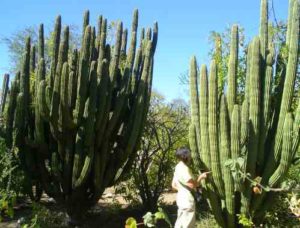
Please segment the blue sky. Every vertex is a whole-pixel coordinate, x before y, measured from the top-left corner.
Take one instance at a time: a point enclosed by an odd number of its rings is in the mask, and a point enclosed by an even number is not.
[[[159,36],[157,50],[155,58],[155,65],[153,86],[169,99],[180,98],[186,98],[186,92],[179,81],[180,74],[187,71],[189,64],[189,60],[192,55],[197,55],[198,63],[209,62],[207,55],[209,48],[208,36],[210,31],[223,31],[227,26],[237,23],[243,26],[248,39],[258,33],[259,14],[260,0],[211,0],[207,1],[195,0],[176,1],[166,0],[88,0],[81,1],[77,0],[28,0],[24,1],[10,0],[1,0],[0,17],[0,37],[6,37],[15,32],[27,26],[37,25],[43,22],[48,30],[52,29],[52,25],[55,18],[58,14],[62,15],[63,24],[74,24],[81,28],[82,20],[82,15],[85,10],[89,8],[91,17],[90,22],[95,25],[98,15],[102,14],[110,20],[115,20],[119,19],[123,21],[126,27],[130,26],[132,13],[135,8],[139,8],[139,28],[143,27],[152,26],[154,21],[158,21],[159,25]],[[9,71],[9,57],[5,45],[0,42],[0,83],[2,83],[2,75]],[[287,19],[288,0],[273,0],[277,20]],[[270,11],[270,19],[274,18],[272,11]]]

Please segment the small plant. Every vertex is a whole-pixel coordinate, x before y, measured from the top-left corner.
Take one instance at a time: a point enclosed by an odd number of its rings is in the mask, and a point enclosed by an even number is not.
[[[20,173],[12,152],[12,151],[8,150],[2,140],[0,140],[0,222],[6,217],[14,218],[14,211],[13,207],[15,206],[17,197],[20,192],[22,188],[21,186],[23,182],[22,181],[22,173]]]
[[[22,228],[44,228],[61,227],[65,227],[64,222],[65,224],[66,217],[64,213],[62,212],[54,212],[51,210],[42,205],[37,203],[33,203],[32,206],[32,214],[30,218],[26,219],[25,220],[21,225]]]
[[[1,190],[0,193],[0,222],[4,219],[2,218],[9,216],[7,217],[13,218],[14,216],[14,211],[13,207],[15,206],[16,202],[16,195],[15,193],[11,191],[7,192],[8,191]]]
[[[164,221],[170,226],[168,227],[172,227],[171,221],[170,220],[166,212],[160,207],[159,207],[157,212],[153,213],[151,212],[147,212],[143,217],[143,222],[141,223],[137,223],[136,219],[132,217],[130,217],[126,220],[125,224],[125,228],[136,228],[140,226],[144,225],[147,227],[156,227],[158,222],[160,221]]]
[[[253,223],[251,218],[249,219],[246,215],[242,214],[237,214],[238,219],[238,223],[242,225],[243,227],[247,228],[254,227],[254,223]]]

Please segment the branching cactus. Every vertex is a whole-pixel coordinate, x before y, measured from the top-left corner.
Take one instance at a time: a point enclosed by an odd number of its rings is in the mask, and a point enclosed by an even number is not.
[[[22,165],[27,172],[31,183],[36,188],[32,198],[38,199],[42,189],[57,201],[66,206],[67,210],[73,221],[78,221],[86,210],[99,200],[105,188],[115,183],[130,166],[132,159],[135,155],[148,109],[151,89],[155,51],[158,33],[158,26],[155,22],[153,30],[149,28],[146,36],[142,33],[140,45],[137,45],[138,10],[133,15],[129,44],[127,50],[127,30],[123,28],[122,22],[118,22],[116,31],[115,44],[107,43],[107,20],[101,16],[97,27],[98,31],[89,24],[89,11],[84,14],[82,41],[80,50],[69,50],[69,26],[65,27],[61,33],[61,16],[57,17],[53,34],[53,46],[50,67],[46,67],[44,58],[44,30],[41,24],[39,31],[39,41],[37,53],[37,68],[34,70],[35,50],[31,48],[30,38],[27,39],[22,68],[12,83],[6,112],[5,125],[6,142],[9,147],[15,148]],[[30,74],[34,74],[34,83],[30,79]]]
[[[192,58],[190,68],[191,114],[190,141],[194,164],[199,170],[212,171],[212,175],[204,184],[205,192],[217,222],[222,227],[238,227],[238,214],[242,214],[258,224],[263,218],[265,213],[272,203],[271,197],[275,196],[273,190],[278,190],[288,170],[292,163],[299,145],[300,102],[294,111],[292,104],[299,57],[299,27],[300,5],[299,0],[290,0],[286,47],[288,54],[286,63],[280,59],[282,55],[273,42],[269,31],[268,20],[268,0],[261,0],[261,15],[259,35],[249,43],[247,54],[247,64],[244,77],[246,82],[245,87],[244,100],[239,103],[241,96],[237,91],[238,41],[238,28],[235,24],[232,29],[230,55],[228,66],[228,83],[223,89],[221,98],[218,96],[217,71],[217,66],[214,59],[211,64],[209,74],[205,65],[201,66],[199,74],[195,57]],[[280,77],[279,80],[274,80],[275,75]]]

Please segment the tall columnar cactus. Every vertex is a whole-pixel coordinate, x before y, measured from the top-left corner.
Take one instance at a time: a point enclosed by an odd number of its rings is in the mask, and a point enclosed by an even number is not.
[[[5,127],[7,146],[16,148],[23,166],[27,172],[31,182],[38,189],[43,189],[47,194],[66,206],[69,214],[73,219],[79,219],[83,213],[100,198],[105,188],[112,185],[130,166],[132,158],[135,154],[147,112],[150,98],[155,51],[158,33],[158,27],[156,22],[153,30],[149,29],[148,35],[140,41],[140,45],[136,51],[137,42],[138,10],[134,12],[129,45],[127,50],[127,30],[123,28],[122,22],[118,23],[115,40],[115,44],[108,43],[106,38],[107,30],[107,20],[101,16],[98,23],[98,33],[89,23],[89,11],[85,12],[84,17],[81,50],[69,50],[69,29],[67,25],[61,33],[61,16],[57,17],[53,34],[53,46],[49,73],[47,70],[44,53],[44,32],[43,25],[40,26],[37,62],[37,68],[35,69],[35,54],[31,52],[31,45],[30,38],[27,39],[21,72],[12,83],[7,110]],[[30,76],[33,72],[35,80],[34,86],[30,87]],[[33,197],[38,198],[38,194]]]
[[[3,113],[5,105],[8,92],[9,86],[9,74],[4,74],[3,83],[1,93],[1,99],[0,103],[1,101],[0,105],[1,103],[1,108],[0,112]]]
[[[190,144],[195,166],[199,169],[212,170],[212,176],[204,184],[205,192],[218,224],[223,227],[236,227],[238,223],[237,214],[243,214],[257,222],[261,220],[268,207],[272,202],[270,198],[274,193],[267,190],[279,187],[291,164],[299,145],[299,133],[300,103],[295,111],[291,106],[293,97],[299,57],[299,28],[300,4],[298,0],[290,0],[290,5],[286,45],[289,51],[286,65],[280,53],[275,53],[276,48],[269,33],[268,12],[268,0],[261,0],[261,15],[259,36],[256,37],[249,43],[246,56],[247,60],[245,75],[245,83],[244,100],[239,103],[237,88],[238,46],[238,28],[235,24],[232,29],[230,55],[228,66],[228,86],[225,86],[222,96],[218,96],[217,86],[216,63],[212,61],[209,76],[205,65],[201,65],[201,72],[198,80],[197,66],[195,57],[192,58],[190,71],[191,109]],[[282,77],[278,80],[274,81],[274,75]],[[257,184],[267,188],[257,189]]]

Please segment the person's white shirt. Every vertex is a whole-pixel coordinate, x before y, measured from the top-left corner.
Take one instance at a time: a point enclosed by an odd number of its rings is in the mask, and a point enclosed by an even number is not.
[[[181,183],[185,184],[192,179],[194,179],[190,169],[183,161],[180,161],[176,166],[175,168],[174,175],[172,182],[173,182],[172,185],[175,185],[178,191],[176,197],[176,201],[178,208],[183,209],[195,209],[195,201],[193,196],[190,191],[181,184]]]

